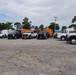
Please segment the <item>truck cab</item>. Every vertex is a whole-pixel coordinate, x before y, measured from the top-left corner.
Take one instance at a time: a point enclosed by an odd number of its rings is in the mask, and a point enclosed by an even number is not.
[[[63,41],[66,40],[66,35],[70,33],[68,32],[75,30],[72,28],[68,28],[63,32],[58,34],[57,37],[58,38]]]

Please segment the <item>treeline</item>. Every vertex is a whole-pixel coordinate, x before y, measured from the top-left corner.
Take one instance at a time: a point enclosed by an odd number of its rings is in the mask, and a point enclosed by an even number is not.
[[[0,23],[0,30],[7,29],[16,29],[14,28],[18,29],[30,29],[39,30],[43,30],[44,28],[49,28],[54,30],[52,31],[56,30],[59,30],[60,28],[59,24],[54,24],[56,23],[52,22],[46,27],[44,27],[44,25],[43,24],[39,25],[34,25],[30,24],[33,22],[28,20],[30,19],[26,17],[25,17],[22,22],[23,23],[17,22],[16,22],[13,24],[12,22]],[[75,21],[76,23],[76,16],[74,16],[73,20],[72,18],[72,24],[70,25],[68,26],[69,28],[73,27],[76,28],[76,24],[73,24]],[[67,27],[67,26],[62,26],[62,30],[66,29]],[[14,27],[13,26],[14,24]]]
[[[8,22],[4,23],[0,23],[0,30],[9,29],[14,29],[11,22]]]

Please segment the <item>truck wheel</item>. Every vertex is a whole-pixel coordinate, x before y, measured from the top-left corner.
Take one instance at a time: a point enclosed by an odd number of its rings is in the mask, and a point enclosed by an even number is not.
[[[74,38],[73,37],[70,41],[71,44],[76,44],[76,39]]]
[[[22,39],[26,39],[25,35],[23,38],[22,36]]]
[[[11,37],[8,37],[8,39],[11,39]]]
[[[6,38],[7,37],[5,33],[4,38]]]
[[[24,39],[24,37],[21,38]]]
[[[61,40],[64,41],[65,40],[65,36],[61,36]]]
[[[4,38],[4,35],[1,37]]]
[[[36,38],[39,39],[39,37]]]
[[[46,39],[49,37],[45,36],[45,40]]]
[[[14,39],[17,39],[17,36],[15,36]]]

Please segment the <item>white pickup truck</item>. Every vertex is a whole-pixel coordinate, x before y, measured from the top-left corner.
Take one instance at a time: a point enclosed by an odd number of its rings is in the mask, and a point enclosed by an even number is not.
[[[66,37],[66,33],[58,33],[57,35],[57,39],[58,38],[63,41],[64,41]]]
[[[22,34],[22,39],[24,39],[29,38],[29,39],[33,38],[37,36],[37,33],[33,32],[27,32]]]
[[[66,32],[60,33],[57,34],[57,38],[58,38],[63,41],[66,39],[67,32],[68,34],[70,30],[71,31],[75,29],[72,28],[68,28],[64,31]]]

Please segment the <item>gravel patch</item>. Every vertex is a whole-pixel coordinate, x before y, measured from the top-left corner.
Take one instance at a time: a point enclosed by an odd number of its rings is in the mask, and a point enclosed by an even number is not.
[[[55,39],[51,38],[46,40],[28,39],[23,40],[21,39],[14,40],[12,39],[13,40],[4,39],[0,39],[0,75],[76,75],[76,45],[67,44],[66,41],[60,41],[59,39]]]

